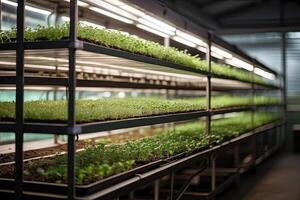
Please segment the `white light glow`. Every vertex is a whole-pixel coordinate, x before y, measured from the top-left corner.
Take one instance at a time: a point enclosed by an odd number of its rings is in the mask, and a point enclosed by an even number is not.
[[[202,46],[206,45],[206,43],[202,40],[198,38],[184,32],[179,30],[176,30],[176,35],[177,35],[196,44]]]
[[[150,22],[152,22],[152,23],[157,25],[170,31],[171,31],[175,32],[176,30],[176,28],[168,24],[163,22],[158,19],[155,18],[148,15],[142,17]]]
[[[62,16],[61,19],[66,22],[69,22],[70,20],[70,18],[65,16]]]
[[[41,9],[34,7],[26,5],[25,8],[26,10],[31,11],[37,13],[44,14],[42,15],[47,15],[51,14],[51,12],[46,10]],[[6,0],[2,0],[1,3],[9,5],[16,7],[17,7],[17,3],[10,1]]]
[[[178,42],[191,47],[196,47],[196,44],[190,41],[186,40],[183,38],[177,36],[173,36],[175,37],[172,37],[172,39]]]
[[[156,30],[164,33],[168,35],[175,35],[175,32],[173,31],[171,31],[167,29],[165,29],[157,24],[155,24],[146,20],[142,18],[139,18],[138,21],[139,22],[142,24],[154,29],[156,29]]]
[[[121,16],[115,14],[105,10],[95,7],[90,7],[88,8],[94,11],[107,16],[123,22],[128,24],[132,24],[133,22],[133,21]]]
[[[90,5],[86,3],[81,1],[77,1],[78,6],[83,7],[87,7]],[[66,2],[70,2],[70,0],[65,0]]]
[[[170,37],[170,36],[166,34],[151,28],[147,26],[140,24],[135,25],[139,28],[147,31],[162,37]]]
[[[127,32],[114,29],[109,29],[107,30],[119,33],[126,35],[131,35]]]
[[[211,56],[219,59],[222,59],[225,58],[221,55],[215,52],[211,51]]]
[[[271,73],[265,71],[259,68],[254,68],[254,73],[270,80],[274,80],[275,79],[275,75]]]
[[[199,46],[198,45],[197,49],[202,52],[207,53],[207,47]]]
[[[140,17],[147,15],[143,12],[131,6],[124,4],[126,5],[122,5],[121,8],[128,11],[128,12],[132,12],[131,13]]]
[[[106,27],[98,24],[97,24],[87,21],[79,21],[85,25],[94,27],[95,28],[103,29]]]
[[[87,21],[83,20],[82,22],[80,19],[80,23],[85,24],[83,25],[91,26],[95,28],[103,29],[106,27],[101,25],[100,25]],[[66,16],[62,16],[61,19],[64,21],[69,22],[70,20],[70,18]]]
[[[119,92],[118,94],[118,98],[125,98],[126,96],[125,92]]]
[[[254,69],[253,65],[250,64],[244,61],[234,57],[231,59],[226,60],[227,63],[239,68],[243,68],[249,71],[253,71],[253,67]]]
[[[229,53],[215,46],[212,46],[211,49],[212,52],[216,52],[215,53],[220,55],[225,58],[230,59],[232,58],[232,54]]]
[[[101,0],[94,0],[93,2],[99,6],[115,13],[124,17],[129,18],[127,19],[137,20],[137,17],[134,15],[133,15],[130,13],[111,4]]]
[[[138,9],[123,2],[118,0],[104,0],[107,2],[116,6],[121,9],[131,13],[137,16],[142,17],[140,16],[145,16],[146,14]]]

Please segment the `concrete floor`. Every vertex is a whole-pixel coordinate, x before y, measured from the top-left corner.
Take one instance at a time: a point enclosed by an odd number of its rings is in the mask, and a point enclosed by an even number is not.
[[[300,155],[292,154],[288,154],[274,157],[270,159],[265,163],[264,163],[256,169],[255,173],[250,173],[241,178],[241,184],[237,187],[232,187],[227,191],[220,195],[216,200],[300,200]]]

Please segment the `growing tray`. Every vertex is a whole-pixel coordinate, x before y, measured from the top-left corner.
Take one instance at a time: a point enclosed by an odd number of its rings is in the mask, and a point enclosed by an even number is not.
[[[204,159],[212,153],[215,152],[222,151],[227,148],[253,136],[282,125],[284,123],[277,121],[266,124],[252,130],[234,138],[219,144],[215,144],[215,147],[208,146],[196,149],[194,151],[182,153],[169,158],[156,161],[137,167],[133,169],[104,179],[84,186],[76,186],[76,196],[80,199],[84,199],[95,195],[97,196],[100,191],[105,191],[103,195],[107,195],[107,191],[111,186],[118,185],[117,190],[121,190],[120,188],[126,187],[126,185],[120,184],[132,179],[136,179],[140,177],[140,179],[147,179],[149,174],[157,173],[158,170],[163,168],[163,174],[166,175],[166,169],[172,168],[176,165],[180,165],[178,169],[189,165],[187,161],[191,164],[191,159],[196,162],[195,158],[199,159]],[[57,198],[66,199],[67,184],[62,184],[28,181],[24,181],[24,194],[32,197],[36,197],[40,195],[47,199],[59,199]],[[13,195],[14,187],[14,179],[10,179],[0,178],[0,194],[10,199]],[[118,191],[115,192],[119,195]],[[33,199],[39,199],[38,197]]]
[[[159,167],[177,160],[184,157],[188,154],[192,154],[196,152],[199,152],[209,147],[205,147],[199,148],[191,152],[186,152],[175,155],[168,158],[155,161],[142,165],[130,170],[114,175],[90,184],[84,185],[76,185],[76,196],[80,197],[90,195],[96,192],[104,189],[109,187],[113,185],[144,173]],[[57,195],[67,195],[67,185],[65,184],[49,183],[45,182],[31,181],[24,181],[24,191],[45,193]],[[15,184],[14,179],[4,178],[0,178],[0,190],[4,189],[5,190],[14,190],[14,186]]]

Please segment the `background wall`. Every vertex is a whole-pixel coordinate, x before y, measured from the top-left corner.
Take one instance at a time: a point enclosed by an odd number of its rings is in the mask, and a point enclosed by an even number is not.
[[[287,35],[287,47],[286,52],[287,58],[287,84],[288,106],[288,128],[287,141],[288,139],[287,147],[288,151],[292,151],[293,147],[293,141],[292,128],[293,124],[300,124],[300,84],[299,86],[300,76],[300,32],[288,32]],[[247,53],[252,56],[256,58],[268,66],[272,67],[281,73],[282,66],[281,61],[282,63],[281,38],[281,33],[275,33],[261,33],[241,34],[227,35],[223,36],[224,39],[240,47]]]

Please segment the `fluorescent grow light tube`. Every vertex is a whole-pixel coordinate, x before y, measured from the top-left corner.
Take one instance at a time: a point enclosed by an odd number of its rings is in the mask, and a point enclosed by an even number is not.
[[[34,7],[26,5],[25,8],[26,10],[41,14],[46,15],[48,15],[52,13],[49,11]],[[9,5],[16,7],[17,7],[18,4],[14,2],[6,0],[2,0],[1,3]]]
[[[128,36],[131,35],[127,32],[114,29],[109,29],[107,30],[111,31],[123,34]]]
[[[211,51],[216,53],[216,54],[220,55],[225,58],[229,59],[232,58],[232,54],[228,53],[228,52],[221,49],[215,46],[212,46],[211,49]]]
[[[211,51],[211,56],[219,59],[222,59],[225,58],[221,55],[215,52]]]
[[[181,37],[182,38],[183,38],[192,42],[200,46],[204,46],[206,43],[202,40],[198,38],[184,32],[179,30],[176,30],[176,35]]]
[[[196,44],[192,42],[178,36],[174,36],[173,38],[172,36],[172,39],[178,42],[188,46],[193,47],[195,48],[196,46]]]
[[[86,3],[81,1],[77,1],[78,6],[83,7],[87,7],[90,5]],[[66,2],[70,2],[70,0],[65,0]]]
[[[170,36],[166,34],[151,28],[142,24],[137,24],[136,26],[139,28],[147,31],[157,35],[163,37],[167,38],[170,37]]]
[[[146,14],[138,9],[123,2],[118,0],[105,0],[106,2],[116,6],[119,8],[131,13],[137,16],[142,17],[140,16],[145,16]]]
[[[255,69],[254,67],[254,73],[270,80],[274,80],[275,79],[275,75],[274,75],[271,73],[265,71],[261,69],[256,67]]]
[[[239,68],[243,68],[249,71],[253,71],[253,67],[254,69],[253,65],[250,64],[244,61],[234,57],[231,59],[226,60],[227,63],[230,64]]]
[[[135,21],[137,20],[137,17],[134,15],[133,15],[125,10],[121,9],[120,8],[113,5],[104,1],[100,0],[95,0],[92,2],[103,8],[119,15]]]
[[[155,24],[142,18],[139,18],[138,21],[139,22],[142,24],[154,29],[156,29],[156,30],[164,33],[168,35],[175,35],[175,32],[173,31],[171,31],[162,27],[157,24]]]
[[[175,32],[176,30],[176,28],[168,24],[161,21],[160,20],[155,18],[148,15],[144,16],[141,18],[145,19],[150,22],[157,25],[170,31]]]
[[[199,46],[198,45],[197,49],[202,52],[207,53],[207,47]]]
[[[99,13],[115,19],[123,22],[128,24],[132,24],[133,22],[133,21],[126,18],[113,13],[96,7],[89,7],[89,9]]]
[[[97,24],[87,21],[79,21],[85,25],[91,26],[95,28],[103,29],[107,27]]]
[[[106,27],[98,24],[97,24],[87,21],[83,20],[82,22],[80,19],[80,23],[84,24],[85,25],[91,26],[95,28],[103,29]],[[64,21],[69,22],[70,20],[70,18],[66,16],[62,16],[61,19]]]

